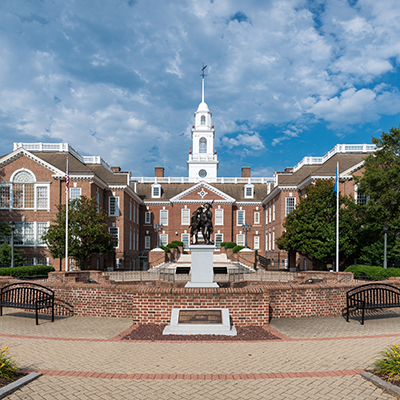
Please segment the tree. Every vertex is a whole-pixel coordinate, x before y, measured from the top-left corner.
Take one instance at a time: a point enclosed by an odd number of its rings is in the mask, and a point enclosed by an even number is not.
[[[334,261],[336,250],[336,198],[334,194],[334,186],[333,181],[317,180],[315,184],[307,188],[307,196],[301,199],[295,210],[288,214],[286,221],[283,225],[286,230],[277,240],[278,248],[291,252],[297,252],[310,259],[317,268],[324,269],[327,264]],[[359,227],[359,223],[356,217],[356,208],[354,202],[350,197],[339,196],[340,207],[339,246],[341,258],[346,258],[356,254],[359,246],[356,233]]]
[[[6,242],[5,242],[0,245],[0,264],[11,266],[12,251],[12,247]],[[24,258],[21,253],[21,252],[14,248],[14,263],[16,267],[23,266],[24,264]]]
[[[102,210],[97,211],[97,202],[93,199],[89,199],[82,196],[69,202],[69,233],[68,248],[69,256],[74,257],[79,260],[79,264],[83,270],[89,261],[92,254],[104,254],[113,249],[115,243],[112,234],[107,231],[107,214]],[[55,219],[50,226],[43,238],[46,243],[53,258],[57,258],[61,259],[65,257],[65,240],[66,210],[66,206],[61,204],[57,206],[58,212]]]
[[[383,262],[383,227],[385,223],[389,225],[388,240],[388,260],[397,258],[400,253],[400,136],[399,128],[392,127],[388,133],[383,132],[380,138],[372,138],[372,141],[377,147],[376,151],[367,157],[364,164],[365,170],[362,177],[354,177],[359,186],[359,190],[364,194],[369,196],[369,200],[365,205],[361,207],[363,224],[363,238],[364,248],[362,252],[364,258],[377,266]],[[372,256],[367,257],[368,253]]]

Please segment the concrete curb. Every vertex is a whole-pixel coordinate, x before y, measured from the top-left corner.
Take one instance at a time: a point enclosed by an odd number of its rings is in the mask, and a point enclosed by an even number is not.
[[[19,379],[0,389],[0,399],[2,399],[29,383],[37,378],[43,374],[40,373],[31,373]]]
[[[400,398],[400,387],[392,384],[380,378],[369,372],[365,372],[360,374],[361,376],[375,384],[377,386],[385,390],[391,394],[398,398]]]

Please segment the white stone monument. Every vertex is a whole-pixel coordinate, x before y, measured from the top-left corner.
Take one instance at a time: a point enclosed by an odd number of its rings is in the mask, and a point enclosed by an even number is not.
[[[186,284],[185,287],[190,288],[217,288],[220,286],[215,282],[213,280],[213,254],[216,247],[215,245],[196,244],[189,247],[191,251],[191,281]]]

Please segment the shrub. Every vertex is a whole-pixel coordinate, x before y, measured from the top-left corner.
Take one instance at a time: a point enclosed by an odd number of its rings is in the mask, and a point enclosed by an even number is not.
[[[172,248],[178,248],[180,246],[184,247],[183,246],[183,242],[175,240],[175,241],[170,242],[172,243],[167,244],[167,247],[171,249]]]
[[[42,275],[46,275],[50,272],[55,271],[55,270],[52,266],[35,265],[31,266],[27,266],[10,268],[0,268],[0,276],[11,276],[16,278],[22,276]]]
[[[235,242],[234,242],[225,242],[225,246],[224,244],[225,249],[233,248],[232,249],[237,245]]]
[[[400,349],[397,344],[393,344],[395,345],[388,346],[385,351],[382,351],[379,358],[374,362],[373,367],[373,372],[386,376],[388,381],[396,382],[400,375]]]
[[[386,279],[392,277],[400,276],[400,269],[396,268],[388,268],[386,269],[382,267],[377,266],[361,265],[353,265],[345,269],[345,272],[352,272],[355,277],[366,278],[373,280],[379,280]]]
[[[16,375],[17,371],[17,367],[15,363],[12,359],[7,353],[9,347],[5,347],[0,349],[0,378],[4,378],[9,380],[13,380],[13,377]]]
[[[225,247],[225,244],[228,242],[221,242],[220,245],[220,247]]]
[[[238,252],[244,248],[244,246],[236,245],[237,246],[233,247],[232,251],[233,253],[237,253]]]
[[[160,248],[161,248],[167,253],[171,252],[170,251],[170,248],[166,246],[160,246]]]

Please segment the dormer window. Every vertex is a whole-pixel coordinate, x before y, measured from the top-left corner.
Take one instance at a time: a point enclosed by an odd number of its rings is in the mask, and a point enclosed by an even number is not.
[[[156,183],[152,185],[152,198],[160,198],[161,196],[161,185]]]
[[[205,125],[206,119],[206,118],[203,114],[201,117],[201,125]]]
[[[207,151],[207,139],[205,137],[201,137],[199,141],[199,153],[206,153]]]
[[[250,184],[248,184],[244,186],[244,197],[247,198],[253,198],[254,196],[254,185]]]

